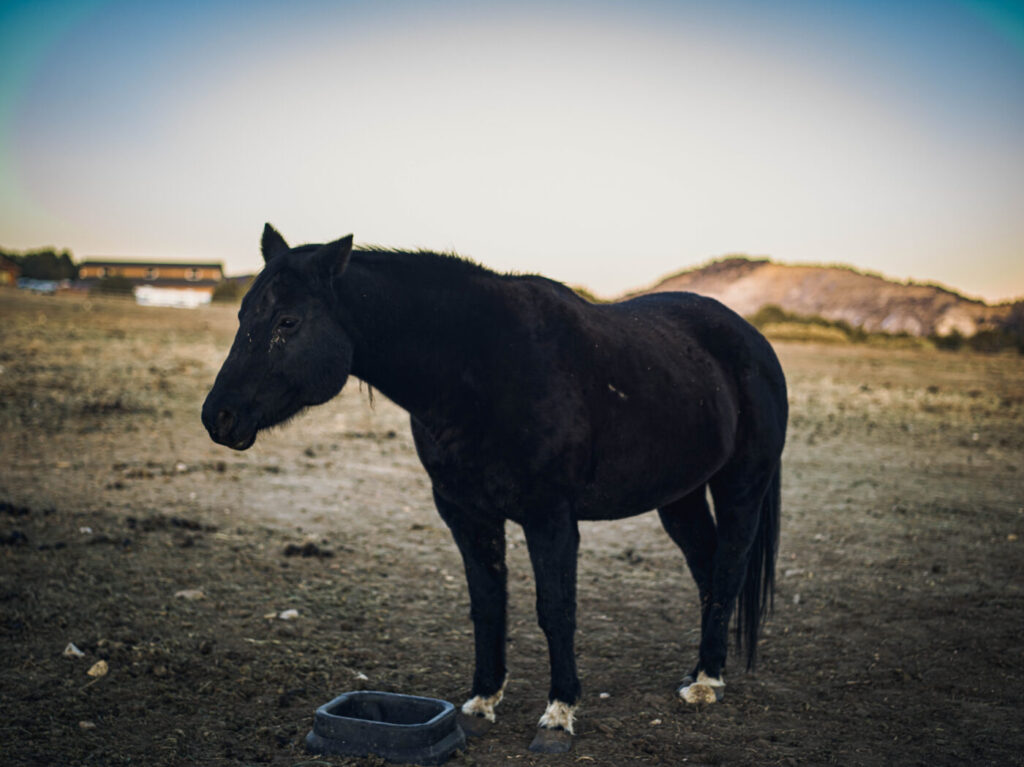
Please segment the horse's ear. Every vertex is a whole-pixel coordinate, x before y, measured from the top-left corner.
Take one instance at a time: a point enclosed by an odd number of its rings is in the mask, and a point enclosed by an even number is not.
[[[269,262],[274,258],[286,252],[290,249],[283,237],[268,223],[266,223],[263,232],[261,242],[261,249],[265,262]]]
[[[314,257],[319,266],[320,272],[326,278],[328,286],[332,282],[333,278],[341,274],[347,266],[353,247],[353,234],[324,245],[317,251]]]

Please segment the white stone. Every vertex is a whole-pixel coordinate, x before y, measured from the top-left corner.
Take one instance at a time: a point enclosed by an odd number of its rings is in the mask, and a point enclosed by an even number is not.
[[[85,653],[80,650],[74,643],[68,643],[62,654],[64,657],[75,658],[80,658],[85,657]]]

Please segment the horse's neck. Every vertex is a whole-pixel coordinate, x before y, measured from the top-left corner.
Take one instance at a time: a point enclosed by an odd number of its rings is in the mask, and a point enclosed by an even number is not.
[[[457,402],[468,379],[469,369],[477,363],[489,333],[496,327],[495,316],[498,309],[483,285],[491,275],[453,268],[442,261],[436,264],[384,259],[361,262],[355,259],[339,283],[345,322],[351,329],[355,346],[352,373],[376,388],[412,414],[424,419]],[[441,274],[434,273],[431,267],[441,270]]]

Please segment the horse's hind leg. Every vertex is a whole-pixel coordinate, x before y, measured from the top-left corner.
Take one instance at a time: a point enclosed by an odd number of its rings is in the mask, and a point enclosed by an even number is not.
[[[451,531],[463,559],[469,591],[475,643],[475,669],[471,696],[461,708],[460,723],[467,735],[483,735],[496,720],[495,708],[503,697],[506,678],[506,631],[507,569],[505,563],[505,536],[503,520],[483,519],[467,513],[435,494],[435,505]]]
[[[706,486],[702,486],[686,496],[659,509],[659,516],[665,530],[682,551],[698,587],[701,611],[701,634],[702,638],[706,629],[711,600],[714,559],[717,546],[717,531],[706,497]],[[686,678],[683,686],[696,680],[699,664]]]
[[[771,588],[778,519],[771,516],[777,509],[764,503],[769,492],[777,493],[777,466],[763,472],[736,472],[724,471],[712,479],[711,486],[715,507],[717,542],[712,563],[710,599],[703,616],[702,636],[696,673],[679,690],[680,697],[688,703],[710,703],[720,699],[724,686],[722,675],[726,663],[729,624],[742,591],[744,604],[750,607],[743,611],[748,668],[752,666],[755,654],[759,620],[763,610],[763,602]]]

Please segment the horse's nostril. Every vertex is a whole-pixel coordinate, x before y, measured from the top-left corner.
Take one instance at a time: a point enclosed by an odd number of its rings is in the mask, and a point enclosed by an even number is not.
[[[216,419],[216,424],[218,432],[223,435],[232,429],[236,420],[234,413],[227,409],[223,409],[218,412]]]

